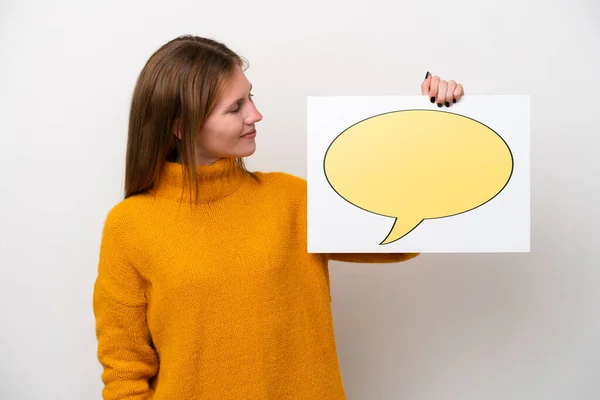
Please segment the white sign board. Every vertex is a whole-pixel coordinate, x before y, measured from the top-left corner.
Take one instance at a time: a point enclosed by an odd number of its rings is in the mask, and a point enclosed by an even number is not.
[[[528,252],[530,248],[530,133],[529,96],[465,96],[448,108],[440,108],[424,96],[309,97],[307,101],[308,158],[308,251],[326,253],[443,252]]]

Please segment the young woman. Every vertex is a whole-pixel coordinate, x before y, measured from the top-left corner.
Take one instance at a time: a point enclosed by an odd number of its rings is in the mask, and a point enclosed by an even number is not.
[[[224,45],[205,38],[185,36],[170,41],[153,54],[141,72],[132,98],[126,160],[125,199],[111,209],[104,224],[94,298],[99,360],[103,367],[103,398],[109,400],[268,399],[329,400],[345,398],[334,341],[328,268],[328,260],[371,263],[398,262],[410,259],[417,254],[312,254],[307,252],[306,182],[286,173],[248,172],[242,160],[255,152],[256,123],[263,118],[252,101],[251,86],[244,74],[245,61]],[[462,86],[428,75],[422,84],[422,94],[448,107],[462,96]]]

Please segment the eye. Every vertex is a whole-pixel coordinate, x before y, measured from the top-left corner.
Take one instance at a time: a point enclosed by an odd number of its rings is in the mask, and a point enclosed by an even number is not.
[[[239,112],[241,108],[238,102],[237,108],[229,110],[229,113],[235,113]],[[254,94],[250,93],[248,98],[249,98],[250,101],[254,101],[252,99],[253,96],[254,98]]]

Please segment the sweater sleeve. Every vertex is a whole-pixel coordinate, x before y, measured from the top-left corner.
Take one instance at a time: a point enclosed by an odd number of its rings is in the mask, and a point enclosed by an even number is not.
[[[421,253],[331,253],[327,255],[329,260],[346,262],[361,263],[393,263],[406,261],[416,257]]]
[[[417,257],[421,253],[326,253],[326,260],[359,263],[393,263],[402,262]],[[286,178],[294,185],[292,193],[297,193],[299,201],[301,205],[302,214],[303,234],[306,234],[307,224],[306,226],[307,216],[307,180],[298,177],[286,174],[277,174]]]
[[[97,278],[94,286],[93,307],[96,320],[96,333],[98,341],[97,355],[103,368],[102,378],[103,384],[103,400],[150,400],[153,394],[149,381],[158,371],[158,357],[152,345],[150,334],[146,319],[146,299],[143,280],[126,254],[126,233],[129,226],[111,212],[106,221],[102,237]]]

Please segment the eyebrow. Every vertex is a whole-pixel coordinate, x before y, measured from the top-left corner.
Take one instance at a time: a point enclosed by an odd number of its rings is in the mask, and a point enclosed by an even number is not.
[[[240,98],[233,102],[229,104],[226,108],[229,109],[233,107],[234,105],[238,105],[242,103],[242,102],[246,100],[246,97],[242,97],[244,98]],[[253,86],[251,83],[250,86],[249,92],[251,92],[253,87]]]

